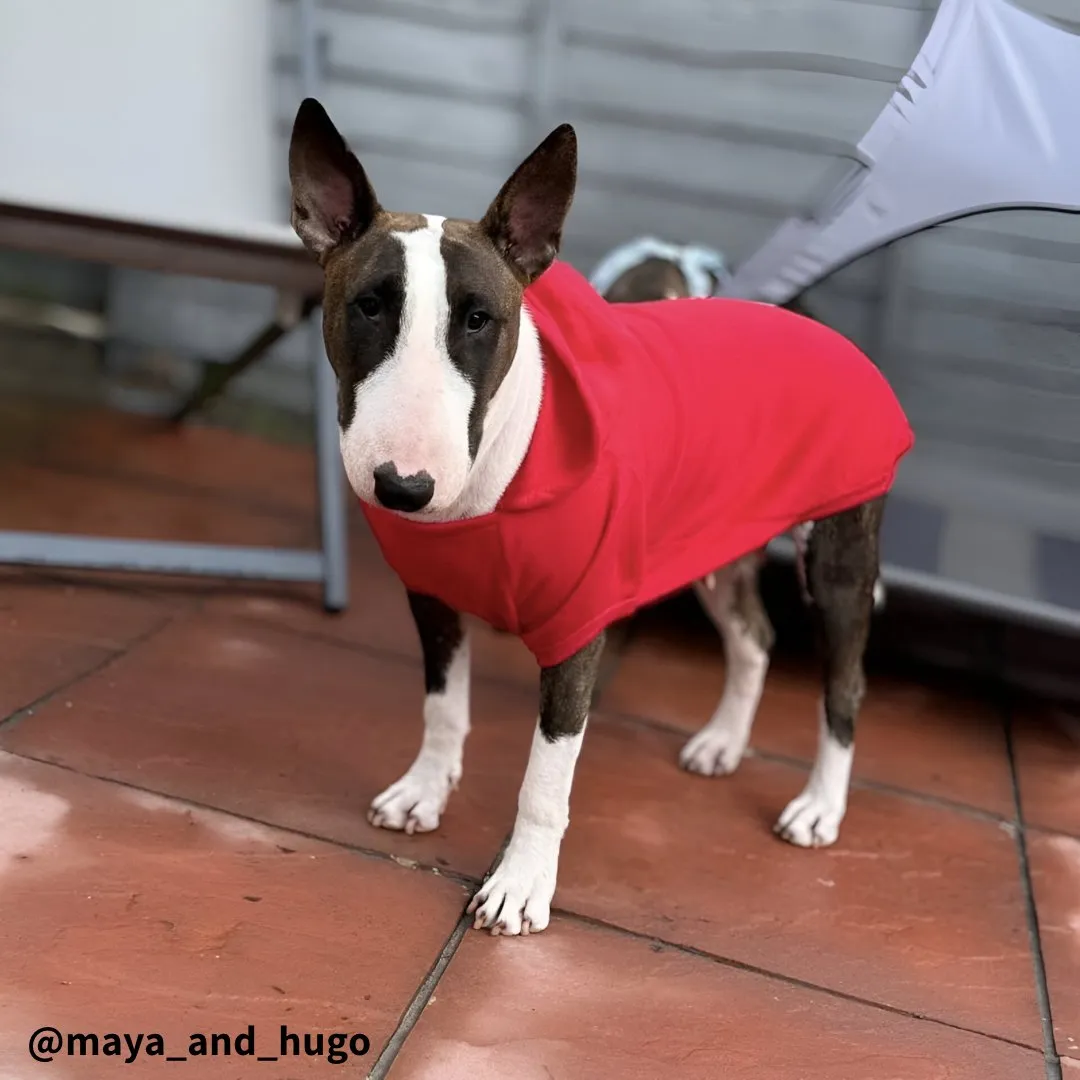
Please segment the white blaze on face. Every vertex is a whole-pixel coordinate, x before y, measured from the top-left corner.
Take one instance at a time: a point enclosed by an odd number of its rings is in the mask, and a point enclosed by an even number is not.
[[[435,480],[434,494],[424,513],[435,513],[454,502],[464,488],[469,470],[468,424],[474,398],[473,388],[452,362],[447,349],[449,310],[445,261],[440,248],[444,218],[428,215],[425,228],[393,234],[405,250],[404,302],[399,333],[392,352],[356,389],[355,412],[350,426],[341,432],[341,450],[346,473],[353,489],[364,500],[375,504],[373,470],[380,465],[391,461],[402,478],[424,471]]]

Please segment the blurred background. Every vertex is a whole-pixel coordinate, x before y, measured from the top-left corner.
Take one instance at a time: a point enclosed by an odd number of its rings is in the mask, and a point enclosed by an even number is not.
[[[322,0],[305,10],[298,0],[188,0],[183,5],[103,0],[0,0],[0,200],[242,234],[287,223],[286,140],[306,76],[355,148],[387,207],[477,217],[518,160],[555,124],[571,120],[579,130],[582,170],[563,255],[586,273],[609,249],[643,234],[715,246],[735,265],[754,252],[784,218],[813,204],[883,107],[920,47],[936,12],[934,0],[469,0]],[[806,294],[809,310],[858,342],[884,370],[909,413],[919,445],[903,466],[887,522],[886,559],[937,583],[917,596],[894,593],[877,648],[994,674],[1065,700],[1079,695],[1076,634],[1080,618],[1080,216],[1011,211],[927,231],[859,260]],[[277,296],[270,286],[66,259],[58,254],[0,249],[0,392],[60,399],[155,415],[166,412],[195,385],[206,361],[227,360],[273,316]],[[283,337],[200,418],[278,440],[309,440],[312,394],[310,338],[297,332]],[[802,633],[789,571],[780,568],[768,586],[781,633]],[[1080,30],[1076,0],[1041,0],[1026,7]],[[2,510],[0,526],[30,528]],[[676,602],[675,621],[698,618]],[[974,589],[980,604],[956,603]]]

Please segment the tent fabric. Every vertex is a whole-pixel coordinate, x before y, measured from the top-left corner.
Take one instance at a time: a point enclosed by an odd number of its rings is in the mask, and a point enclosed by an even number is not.
[[[849,262],[885,244],[935,224],[986,211],[1025,208],[1080,212],[1080,126],[1075,117],[1080,95],[1080,37],[1002,0],[943,0],[924,45],[886,107],[859,144],[855,164],[812,215],[790,219],[730,277],[724,295],[783,304]]]

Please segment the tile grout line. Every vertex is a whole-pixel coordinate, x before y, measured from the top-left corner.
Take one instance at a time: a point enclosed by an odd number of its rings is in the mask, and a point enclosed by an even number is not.
[[[108,669],[111,665],[161,632],[176,618],[176,612],[168,612],[151,627],[118,649],[112,650],[97,663],[50,689],[29,703],[0,718],[0,732],[8,732],[60,694],[72,689],[85,680],[93,677]]]
[[[1013,733],[1013,712],[1007,702],[1003,707],[1003,718],[1017,820],[1015,835],[1021,886],[1024,897],[1026,919],[1044,1046],[1045,1067],[1047,1080],[1062,1080],[1062,1067],[1054,1033],[1051,1004],[1028,852],[1026,826],[1023,815],[1022,801]]]
[[[127,571],[88,569],[84,570],[44,565],[21,565],[17,567],[23,585],[31,589],[52,588],[58,587],[92,592],[99,591],[111,595],[117,594],[127,597],[150,601],[162,599],[162,592],[144,579],[156,576],[137,571],[140,580],[127,576]],[[156,575],[167,580],[169,575]]]
[[[419,669],[420,660],[391,647],[349,641],[327,634],[274,623],[243,613],[232,613],[228,617],[274,632],[396,664],[412,669]],[[1014,819],[974,805],[856,775],[851,781],[852,788],[877,792],[962,814],[973,819],[996,823],[1015,824]],[[598,709],[597,719],[642,728],[666,735],[690,738],[690,732],[650,717],[614,709]],[[756,748],[750,746],[745,756],[808,773],[813,765],[810,760]],[[472,678],[487,685],[527,694],[532,692],[515,679],[478,672]],[[185,608],[172,613],[171,619],[202,611],[209,600],[221,595],[221,590],[212,589],[196,595]],[[133,592],[153,600],[156,595],[153,589],[107,583],[92,583],[89,587]],[[58,692],[99,671],[111,661],[106,662],[59,688]],[[1041,832],[1080,838],[1062,830],[1039,826]],[[142,641],[140,637],[113,655],[115,660]],[[51,581],[82,586],[80,581],[57,576]],[[26,708],[36,708],[47,700],[46,696]],[[0,728],[4,727],[16,714],[8,718],[0,718]]]
[[[273,631],[295,636],[317,643],[419,670],[421,660],[394,648],[344,640],[329,634],[308,631],[283,624],[268,623],[262,618],[242,613],[235,613],[229,616]],[[867,778],[853,777],[850,784],[854,788],[878,792],[959,813],[972,818],[993,823],[1013,823],[1013,819],[977,806]],[[689,739],[692,733],[656,719],[620,710],[600,708],[594,711],[596,718],[603,721],[642,728],[666,735]],[[814,763],[810,760],[757,749],[751,746],[744,756],[783,765],[808,774]],[[503,688],[525,694],[534,692],[516,680],[474,671],[473,680],[497,688]]]
[[[398,664],[411,669],[419,669],[420,660],[395,648],[345,640],[336,636],[275,623],[240,612],[226,616],[273,632],[296,637],[330,647]],[[1014,819],[974,805],[868,778],[853,777],[850,784],[854,788],[875,791],[957,812],[981,820],[997,823],[1013,823]],[[595,709],[599,719],[654,731],[660,734],[689,738],[692,733],[652,717],[617,709]],[[783,765],[802,772],[811,771],[813,761],[749,746],[745,757]],[[473,679],[488,685],[528,694],[533,692],[515,679],[475,671]],[[222,590],[212,588],[194,598],[187,611],[202,611],[208,600],[221,595]],[[82,583],[59,576],[50,578],[54,582],[78,585]],[[129,587],[94,583],[91,587],[111,588],[127,591]],[[142,640],[137,639],[116,653],[117,658]],[[147,599],[154,598],[153,592],[144,592]],[[8,722],[0,717],[0,726]],[[1056,833],[1061,830],[1042,830]],[[99,668],[86,673],[94,674]]]
[[[433,998],[435,990],[450,964],[476,917],[467,911],[472,898],[471,894],[465,908],[439,955],[402,1014],[397,1026],[388,1040],[368,1075],[367,1080],[383,1080],[388,1074],[398,1055],[427,1006]],[[492,873],[504,854],[510,838],[508,834],[485,874],[485,879]]]
[[[974,805],[864,777],[852,776],[850,784],[851,788],[872,791],[959,813],[972,818],[997,824],[1012,823],[1012,819]],[[627,712],[598,710],[599,718],[611,720],[686,739],[690,738],[690,733],[651,718]],[[810,760],[771,751],[758,749],[750,745],[744,755],[744,759],[754,758],[773,764],[780,764],[805,773],[812,771],[812,764]]]
[[[552,913],[582,924],[631,938],[653,946],[672,950],[734,970],[760,977],[901,1017],[927,1023],[998,1042],[1038,1054],[1042,1052],[1038,1047],[1005,1036],[955,1023],[936,1017],[880,1002],[742,961],[712,953],[697,947],[667,940],[652,934],[634,930],[594,917],[559,908],[553,908]]]
[[[262,827],[285,836],[291,836],[315,842],[372,860],[393,864],[404,870],[428,873],[470,888],[476,887],[482,880],[472,875],[451,868],[415,860],[389,852],[330,837],[293,826],[277,823],[237,811],[118,778],[85,770],[66,763],[22,751],[3,750],[2,753],[8,757],[56,769],[108,785],[165,799],[193,810],[217,814]]]
[[[1031,824],[1025,824],[1025,834],[1034,833],[1043,836],[1064,838],[1075,841],[1080,842],[1080,831],[1074,832],[1043,825]]]
[[[367,1075],[368,1080],[384,1080],[398,1055],[433,996],[438,984],[461,944],[472,923],[472,917],[463,911],[442,949],[403,1012],[396,1027]]]
[[[257,496],[252,498],[237,491],[190,483],[165,475],[157,476],[132,472],[115,472],[105,468],[42,460],[22,462],[26,467],[62,476],[116,483],[163,494],[169,497],[203,498],[213,503],[236,506],[245,511],[277,519],[293,521],[307,520],[316,513],[316,506],[304,510],[289,508],[266,501]]]
[[[197,575],[157,573],[149,571],[130,571],[106,569],[81,570],[43,566],[22,568],[36,571],[36,585],[102,592],[111,595],[171,606],[174,614],[201,610],[209,596],[213,595],[215,584],[211,579],[201,578]]]

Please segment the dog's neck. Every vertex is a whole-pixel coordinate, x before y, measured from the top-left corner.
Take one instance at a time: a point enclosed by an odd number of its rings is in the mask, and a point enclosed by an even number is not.
[[[526,307],[522,304],[517,349],[503,382],[492,398],[485,418],[482,438],[466,485],[458,499],[438,515],[427,520],[447,521],[472,518],[492,512],[519,469],[527,452],[537,423],[543,390],[543,361],[538,333]]]

